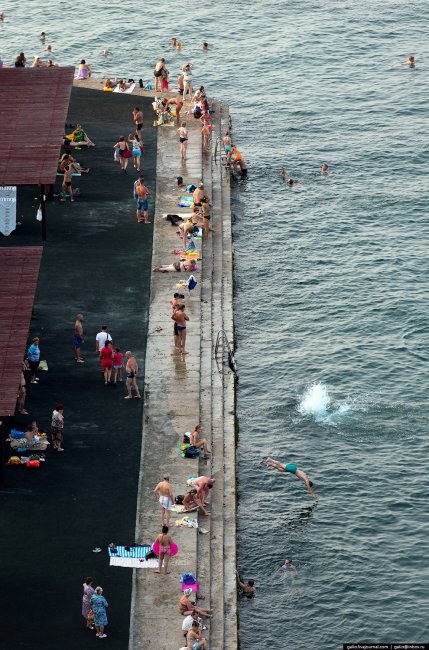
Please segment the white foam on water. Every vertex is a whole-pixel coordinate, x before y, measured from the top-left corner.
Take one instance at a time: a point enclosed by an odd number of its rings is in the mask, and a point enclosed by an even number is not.
[[[301,415],[313,415],[316,419],[323,418],[327,415],[327,410],[331,399],[328,392],[327,386],[321,383],[313,383],[307,387],[301,400],[298,406],[298,410]]]

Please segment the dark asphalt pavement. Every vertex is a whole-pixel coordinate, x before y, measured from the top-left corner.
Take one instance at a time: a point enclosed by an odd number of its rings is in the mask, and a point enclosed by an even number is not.
[[[123,351],[133,350],[142,370],[146,341],[153,226],[135,223],[132,189],[136,175],[131,164],[126,175],[113,160],[113,146],[119,136],[132,132],[132,108],[137,104],[144,110],[145,122],[143,136],[146,151],[141,161],[146,180],[153,194],[150,206],[153,221],[156,157],[156,130],[152,128],[153,113],[149,99],[73,88],[68,122],[80,121],[97,147],[75,153],[78,161],[92,170],[73,182],[82,191],[75,203],[47,203],[48,240],[45,244],[29,340],[35,335],[40,336],[41,358],[48,360],[49,372],[39,372],[39,385],[30,385],[27,372],[27,410],[31,413],[16,420],[22,425],[34,418],[41,427],[49,430],[51,413],[57,402],[65,403],[64,454],[47,451],[47,461],[40,469],[6,468],[6,487],[0,489],[1,534],[0,539],[1,612],[0,639],[1,650],[86,650],[102,642],[85,629],[81,611],[81,586],[86,575],[94,576],[94,586],[101,585],[110,606],[106,642],[111,650],[127,650],[128,642],[132,569],[110,568],[106,548],[109,542],[133,543],[140,456],[143,400],[124,400],[125,387],[104,387],[95,348],[95,336],[102,324],[108,325],[114,341]],[[40,245],[41,229],[35,218],[38,205],[37,188],[19,189],[18,216],[22,224],[12,236],[0,238],[0,246]],[[75,314],[83,312],[85,343],[82,349],[85,365],[73,362],[73,331]],[[102,547],[103,553],[92,553],[93,548]]]

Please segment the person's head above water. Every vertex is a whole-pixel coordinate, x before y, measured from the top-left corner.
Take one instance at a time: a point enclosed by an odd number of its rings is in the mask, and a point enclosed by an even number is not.
[[[250,581],[249,579],[247,584],[251,587],[255,586],[254,585],[254,580],[251,579]]]
[[[322,172],[327,172],[328,170],[328,165],[325,163],[323,163],[322,166]]]

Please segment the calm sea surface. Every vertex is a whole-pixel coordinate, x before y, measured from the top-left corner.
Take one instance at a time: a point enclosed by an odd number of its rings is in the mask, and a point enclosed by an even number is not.
[[[236,317],[240,379],[238,392],[239,440],[239,566],[244,576],[256,579],[257,598],[240,606],[241,648],[336,650],[344,641],[428,641],[429,376],[429,259],[429,89],[429,2],[354,1],[224,2],[197,4],[193,2],[81,1],[15,3],[5,0],[0,8],[8,15],[0,30],[0,56],[9,64],[22,49],[28,57],[42,53],[38,36],[43,29],[59,63],[77,63],[85,57],[97,76],[115,74],[149,79],[155,60],[163,54],[173,74],[189,59],[195,63],[195,81],[231,104],[235,138],[249,164],[249,180],[235,188]],[[315,505],[299,480],[262,468],[260,462],[267,454],[297,464],[310,474],[319,498]],[[285,577],[275,569],[286,558],[292,558],[300,570],[295,577]],[[282,165],[302,186],[291,191],[277,175]],[[174,35],[186,45],[180,52],[170,50],[169,39]],[[416,55],[416,69],[400,65],[411,53]],[[319,167],[326,160],[333,174],[322,178]],[[106,63],[99,54],[106,47],[113,53]],[[204,39],[211,45],[207,54],[198,47]]]

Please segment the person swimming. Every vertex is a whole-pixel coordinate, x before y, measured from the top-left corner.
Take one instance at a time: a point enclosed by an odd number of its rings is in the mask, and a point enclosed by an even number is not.
[[[290,559],[285,559],[284,564],[279,567],[279,570],[286,572],[293,573],[297,572],[298,570]]]
[[[410,68],[414,68],[415,66],[415,57],[411,55],[410,55],[405,63],[406,66],[407,64]]]
[[[327,164],[325,163],[323,163],[321,169],[321,173],[323,174],[327,174],[329,173],[329,169]]]
[[[109,55],[109,51],[108,49],[104,49],[101,53],[100,55],[104,57],[107,57]]]
[[[316,499],[316,495],[313,489],[313,483],[309,479],[306,473],[302,470],[298,469],[296,465],[291,463],[285,464],[268,457],[265,463],[268,467],[272,467],[277,470],[281,472],[288,472],[294,474],[298,478],[303,481],[307,489],[312,496]]]

